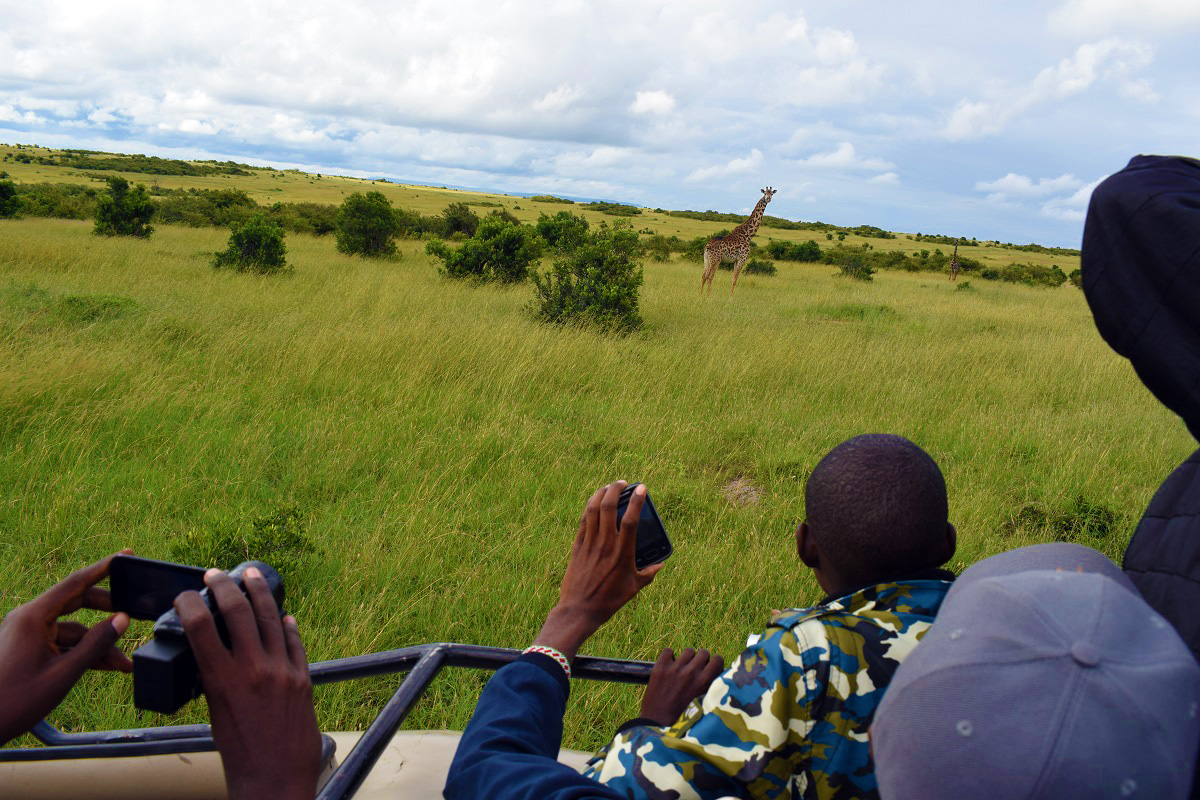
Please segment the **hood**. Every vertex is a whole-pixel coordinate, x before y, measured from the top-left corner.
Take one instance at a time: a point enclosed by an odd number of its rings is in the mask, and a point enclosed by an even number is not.
[[[1181,157],[1135,156],[1124,169],[1103,181],[1092,194],[1085,225],[1081,262],[1083,288],[1100,334],[1117,353],[1129,359],[1142,382],[1164,405],[1183,418],[1193,436],[1200,440],[1200,161]]]

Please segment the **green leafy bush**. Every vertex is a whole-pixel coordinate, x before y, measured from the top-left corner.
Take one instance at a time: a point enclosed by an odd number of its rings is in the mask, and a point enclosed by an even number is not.
[[[558,197],[551,195],[538,195],[529,197],[529,200],[534,201],[548,203],[575,204],[573,200]]]
[[[226,519],[208,527],[191,530],[170,545],[169,554],[172,560],[182,563],[228,570],[247,560],[260,560],[274,567],[283,578],[285,591],[293,589],[319,552],[307,531],[305,521],[298,509],[292,506],[284,506],[265,516],[242,520]]]
[[[964,291],[968,292],[975,291],[975,288],[971,285],[970,281],[964,281],[956,285],[956,291]]]
[[[766,252],[772,259],[802,262],[818,262],[822,260],[823,254],[819,245],[813,241],[794,242],[779,240],[770,240],[766,246]]]
[[[107,194],[100,195],[97,201],[94,218],[95,222],[93,233],[97,235],[114,236],[120,235],[147,238],[152,234],[153,228],[149,223],[155,212],[155,205],[148,195],[144,185],[139,184],[131,189],[128,181],[120,177],[108,177],[107,181],[109,188]]]
[[[566,252],[574,249],[587,239],[589,224],[587,220],[581,216],[576,215],[564,210],[558,212],[552,216],[541,214],[536,224],[537,232],[550,248]]]
[[[266,219],[262,213],[256,213],[243,223],[232,223],[227,249],[216,254],[213,260],[213,268],[228,267],[240,272],[247,271],[262,274],[281,272],[287,269],[283,227]]]
[[[1068,278],[1071,284],[1077,288],[1082,289],[1082,274],[1080,269],[1075,269],[1069,273]]]
[[[22,205],[21,198],[18,196],[14,182],[10,180],[0,180],[0,218],[11,218],[16,217],[19,213]]]
[[[642,212],[641,208],[625,204],[602,201],[583,204],[583,207],[610,215],[628,217],[640,215]]]
[[[864,258],[859,257],[855,258],[850,258],[839,265],[839,275],[845,277],[864,282],[869,282],[873,280],[873,275],[875,271]]]
[[[401,227],[389,200],[381,192],[373,191],[365,194],[356,192],[347,197],[338,210],[337,217],[336,248],[339,252],[377,258],[396,255],[397,251],[394,239]]]
[[[481,281],[520,282],[527,278],[531,267],[542,256],[543,242],[531,226],[514,224],[499,216],[490,216],[481,221],[474,235],[457,248],[450,247],[441,240],[430,241],[426,246],[426,253],[443,260],[438,272],[450,278],[475,278]]]
[[[544,274],[533,273],[536,294],[532,307],[535,317],[545,322],[556,324],[578,323],[595,325],[603,330],[622,333],[638,329],[642,324],[639,308],[639,293],[643,280],[643,269],[636,259],[639,252],[638,237],[629,223],[620,221],[610,226],[603,222],[596,231],[589,233],[585,242],[555,262],[551,270]]]
[[[466,203],[452,203],[444,210],[442,215],[444,222],[445,235],[460,233],[468,237],[473,236],[478,228],[480,221],[479,216],[474,213]]]

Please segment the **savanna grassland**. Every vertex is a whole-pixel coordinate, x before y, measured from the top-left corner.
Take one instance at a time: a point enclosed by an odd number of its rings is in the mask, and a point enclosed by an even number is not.
[[[90,222],[29,218],[0,221],[0,538],[4,561],[3,610],[26,600],[75,568],[128,545],[144,556],[164,559],[189,532],[294,507],[318,550],[289,588],[288,608],[298,619],[313,661],[443,639],[524,648],[552,604],[584,500],[598,485],[619,478],[647,482],[677,550],[657,580],[584,648],[589,654],[652,659],[661,647],[704,646],[731,657],[774,608],[814,603],[821,592],[796,559],[791,534],[804,513],[802,483],[823,452],[850,435],[873,430],[904,434],[925,447],[944,468],[960,540],[955,569],[1003,549],[1054,538],[1079,541],[1118,557],[1152,491],[1195,444],[1097,336],[1082,294],[1070,284],[1052,289],[978,281],[966,292],[934,273],[879,272],[870,284],[835,277],[829,265],[780,263],[777,277],[743,276],[731,301],[728,272],[719,273],[712,297],[699,296],[700,266],[687,261],[645,262],[641,332],[622,338],[535,323],[526,311],[532,291],[440,279],[421,241],[401,241],[399,260],[367,260],[337,254],[331,237],[287,236],[290,276],[257,277],[211,269],[228,230],[161,225],[149,241],[92,236]],[[242,187],[261,203],[301,200],[336,203],[352,191],[381,190],[397,205],[433,214],[450,202],[498,203],[525,221],[569,207],[510,197],[265,171],[246,177],[125,176],[170,187]],[[167,721],[134,711],[128,677],[91,676],[53,717],[64,728],[135,727]],[[636,711],[637,689],[576,683],[567,722],[566,746],[593,748]],[[487,675],[459,670],[442,675],[405,726],[462,729]],[[326,730],[363,728],[400,680],[390,678],[317,689],[319,719]],[[688,238],[728,226],[644,212],[634,225]],[[971,258],[1078,266],[1063,256],[969,247]],[[67,169],[4,164],[17,181],[93,181]],[[821,239],[823,233],[763,229],[758,238]],[[929,247],[901,237],[874,245],[897,249]],[[149,623],[134,623],[129,645],[148,635]],[[202,703],[175,719],[201,719]]]

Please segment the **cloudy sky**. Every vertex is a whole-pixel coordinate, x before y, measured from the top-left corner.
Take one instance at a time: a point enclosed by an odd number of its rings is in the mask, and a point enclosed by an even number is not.
[[[966,0],[842,0],[821,2],[597,0],[272,1],[136,3],[0,0],[0,141],[246,161],[326,172],[516,192],[545,192],[673,208],[748,211],[766,184],[779,189],[769,212],[787,218],[1077,246],[1090,188],[1137,152],[1200,153],[1200,0]]]

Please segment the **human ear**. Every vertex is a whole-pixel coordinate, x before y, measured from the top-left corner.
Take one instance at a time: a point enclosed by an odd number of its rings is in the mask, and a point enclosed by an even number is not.
[[[944,564],[950,561],[953,557],[956,551],[957,537],[957,533],[954,525],[948,522],[946,528],[946,554],[942,563]]]
[[[796,531],[797,551],[802,563],[809,568],[815,570],[820,567],[820,555],[813,536],[807,522],[801,522]]]

